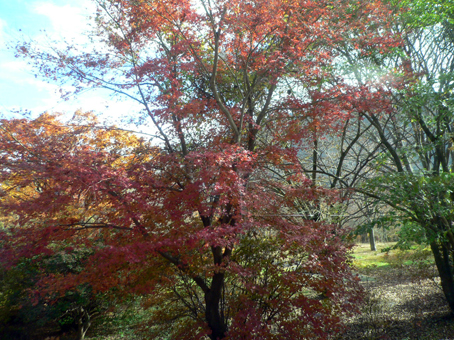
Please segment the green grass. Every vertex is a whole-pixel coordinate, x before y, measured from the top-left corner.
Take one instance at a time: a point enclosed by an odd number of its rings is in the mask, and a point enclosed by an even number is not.
[[[365,243],[361,243],[356,245],[353,250],[352,256],[355,260],[353,262],[355,266],[359,268],[376,267],[383,267],[390,266],[389,257],[390,256],[380,251],[383,249],[394,245],[394,243],[377,243],[376,245],[377,251],[370,251],[370,245]]]
[[[365,244],[358,244],[354,247],[352,255],[354,266],[360,269],[365,269],[378,268],[383,269],[400,267],[414,265],[433,264],[433,259],[432,254],[429,248],[416,245],[408,250],[393,249],[386,252],[382,252],[382,249],[391,247],[396,243],[377,243],[376,245],[377,251],[371,251],[369,244],[363,243]]]

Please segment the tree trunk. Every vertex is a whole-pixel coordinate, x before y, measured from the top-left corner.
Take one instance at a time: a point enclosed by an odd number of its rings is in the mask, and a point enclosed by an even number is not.
[[[205,314],[207,323],[212,332],[210,335],[210,339],[214,340],[223,339],[227,330],[227,325],[226,325],[223,313],[220,307],[220,303],[222,295],[222,290],[224,282],[224,273],[216,273],[213,277],[211,287],[209,291],[205,293],[205,301],[206,305]]]
[[[374,227],[372,227],[369,232],[369,239],[371,250],[371,251],[375,251],[377,250],[376,247],[375,238]]]
[[[430,244],[434,257],[435,261],[439,274],[443,291],[446,299],[450,308],[452,313],[454,314],[454,285],[453,268],[452,261],[450,258],[449,249],[446,243],[441,241],[434,241]]]
[[[88,312],[85,308],[81,307],[80,308],[79,310],[80,316],[78,320],[77,340],[84,340],[86,334],[88,330],[91,325],[91,320],[90,316]]]

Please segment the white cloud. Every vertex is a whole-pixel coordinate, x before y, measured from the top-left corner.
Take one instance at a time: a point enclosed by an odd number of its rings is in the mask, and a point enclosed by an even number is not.
[[[88,15],[95,12],[93,1],[83,1],[78,1],[76,6],[67,4],[63,5],[56,5],[51,2],[39,2],[34,5],[34,12],[47,17],[51,23],[52,31],[46,32],[53,38],[70,40],[73,39],[79,43],[87,42],[86,36],[83,34],[90,29]]]
[[[35,89],[34,92],[38,92],[45,97],[50,94],[56,91],[60,87],[55,84],[51,84],[47,82],[40,78],[37,78],[33,75],[34,73],[32,66],[28,64],[25,60],[15,59],[17,60],[7,60],[6,62],[0,63],[0,70],[2,83],[8,83],[10,87],[20,89],[24,86]],[[56,98],[52,98],[53,101]]]
[[[0,71],[2,75],[2,79],[8,80],[9,81],[13,81],[17,83],[22,83],[27,80],[25,79],[31,76],[31,68],[25,60],[21,60],[9,58],[3,58],[7,61],[0,63]]]
[[[40,104],[29,109],[34,113],[34,116],[45,111],[65,113],[71,116],[76,110],[87,111],[93,111],[99,116],[101,121],[106,121],[111,124],[122,125],[121,120],[125,117],[133,115],[141,109],[140,104],[135,104],[130,101],[116,101],[109,98],[105,91],[99,90],[91,90],[76,97],[71,97],[67,100],[63,100],[60,95],[59,89],[66,89],[71,90],[71,87],[61,87],[57,85],[47,83],[36,80],[35,88],[40,87],[44,95]]]
[[[59,93],[60,85],[48,83],[40,77],[34,78],[35,69],[23,59],[15,59],[12,51],[2,51],[0,46],[0,112],[12,112],[23,108],[31,112],[34,117],[45,111],[66,113],[71,116],[76,110],[89,111],[94,111],[99,115],[101,120],[105,119],[123,126],[120,122],[122,118],[135,115],[141,108],[138,104],[130,101],[114,101],[106,90],[96,90],[88,91],[66,101],[62,100]],[[95,6],[94,1],[88,0],[41,0],[37,2],[31,1],[26,6],[33,18],[42,18],[32,33],[28,27],[24,29],[33,41],[44,48],[55,43],[49,43],[49,38],[54,41],[60,41],[65,40],[70,43],[72,38],[75,45],[79,46],[89,42],[84,33],[90,29],[88,16],[95,14]],[[8,21],[8,29],[16,26],[20,27],[24,24],[18,20],[20,26],[8,18],[1,18],[0,23],[0,45],[3,40],[9,41],[6,19]],[[46,37],[39,29],[46,27]],[[63,90],[71,88],[63,86]]]
[[[5,29],[7,25],[6,21],[0,18],[0,48],[3,48],[6,41],[6,31]]]

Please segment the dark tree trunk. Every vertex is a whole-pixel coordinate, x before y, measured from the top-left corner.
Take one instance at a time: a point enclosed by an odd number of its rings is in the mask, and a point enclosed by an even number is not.
[[[446,299],[450,308],[452,313],[454,314],[454,287],[453,264],[452,259],[450,259],[450,252],[448,247],[446,243],[441,241],[434,241],[430,244],[434,257],[435,261],[439,274],[443,291]]]
[[[213,340],[223,339],[227,330],[227,325],[226,325],[224,316],[222,312],[220,303],[222,296],[222,290],[224,282],[224,273],[216,273],[213,277],[211,287],[209,291],[205,293],[205,301],[206,305],[205,314],[207,323],[212,332],[209,338]]]
[[[372,227],[369,232],[369,239],[371,250],[371,251],[375,251],[377,250],[376,248],[375,237],[374,228]]]

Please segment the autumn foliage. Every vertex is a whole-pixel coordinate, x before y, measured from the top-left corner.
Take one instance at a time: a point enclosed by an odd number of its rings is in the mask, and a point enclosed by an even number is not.
[[[337,193],[315,186],[297,157],[299,149],[308,147],[313,139],[334,130],[342,119],[366,109],[371,112],[388,108],[379,85],[352,86],[338,75],[343,49],[353,49],[359,56],[389,51],[400,43],[389,31],[390,12],[381,2],[327,1],[111,1],[99,2],[96,36],[108,49],[79,53],[72,47],[55,53],[38,50],[29,44],[18,46],[18,53],[31,58],[43,75],[63,81],[73,80],[77,91],[89,86],[107,88],[121,96],[131,98],[143,105],[143,118],[152,121],[156,137],[149,142],[115,129],[99,129],[91,116],[77,116],[78,121],[64,126],[54,116],[44,115],[35,120],[2,120],[0,138],[2,194],[1,209],[12,216],[9,229],[1,230],[2,265],[8,267],[23,257],[48,256],[57,251],[70,253],[82,245],[93,250],[80,273],[43,274],[36,289],[43,295],[60,293],[89,282],[95,291],[144,294],[156,321],[151,329],[156,339],[165,335],[171,338],[286,339],[325,338],[341,329],[340,316],[356,310],[360,288],[349,267],[344,232],[338,226],[313,218],[313,210],[334,205]]]

